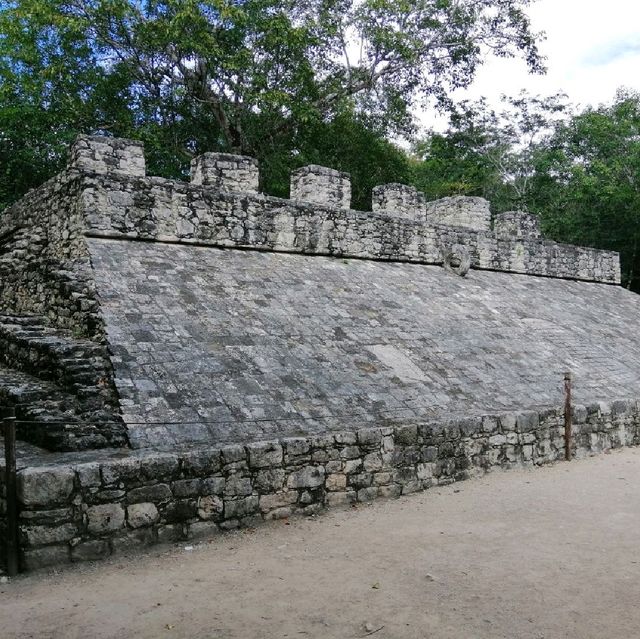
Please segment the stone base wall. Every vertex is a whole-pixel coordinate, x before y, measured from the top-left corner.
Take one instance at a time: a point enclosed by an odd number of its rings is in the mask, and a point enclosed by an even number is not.
[[[156,543],[211,537],[220,531],[255,525],[265,520],[318,513],[321,509],[410,493],[479,475],[491,468],[546,464],[564,458],[563,418],[561,409],[544,410],[453,419],[435,424],[412,424],[273,441],[172,453],[131,452],[125,457],[87,462],[28,467],[18,473],[22,567],[27,570],[64,563],[102,558],[125,549]],[[619,401],[574,407],[573,447],[577,457],[640,443],[639,402]]]

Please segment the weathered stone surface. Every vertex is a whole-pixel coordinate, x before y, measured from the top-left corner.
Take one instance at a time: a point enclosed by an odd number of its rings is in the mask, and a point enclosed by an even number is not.
[[[283,469],[270,469],[266,470],[262,470],[257,473],[254,482],[254,487],[259,492],[274,492],[279,490],[283,487],[286,475],[286,471]]]
[[[222,499],[216,495],[208,495],[199,498],[197,505],[197,514],[201,519],[206,520],[216,517],[222,513],[224,508],[224,504]]]
[[[299,494],[294,490],[280,493],[262,495],[259,500],[260,509],[264,512],[268,512],[272,510],[290,506],[292,504],[296,503]]]
[[[69,523],[56,526],[49,526],[45,525],[39,526],[20,526],[21,540],[28,546],[35,546],[46,545],[69,541],[77,534],[77,526]]]
[[[325,206],[349,209],[351,202],[351,183],[349,174],[332,169],[315,165],[309,165],[292,172],[290,194],[291,199]]]
[[[154,485],[141,487],[130,490],[127,495],[127,500],[130,503],[145,502],[151,502],[158,503],[168,501],[173,496],[170,487],[166,484],[156,484]]]
[[[275,442],[257,442],[259,443],[248,444],[247,448],[249,456],[249,465],[253,468],[263,468],[277,466],[281,465],[283,460],[283,450],[281,445]]]
[[[193,479],[189,480],[179,480],[172,483],[171,488],[175,497],[190,497],[199,495],[201,491],[201,480],[197,479]]]
[[[489,202],[480,197],[473,197],[455,196],[427,203],[426,208],[427,221],[431,224],[437,224],[462,227],[479,231],[489,231],[491,216]]]
[[[210,539],[216,536],[220,531],[219,527],[214,522],[205,521],[201,522],[194,522],[189,525],[188,534],[189,538],[195,540],[206,539]]]
[[[130,504],[127,508],[127,521],[130,527],[137,528],[149,526],[157,522],[159,518],[159,514],[155,504],[149,502],[145,503]]]
[[[323,466],[307,466],[293,473],[288,477],[287,484],[289,488],[310,488],[322,486],[324,484],[325,476],[325,471]]]
[[[245,156],[220,153],[206,153],[195,158],[191,162],[191,183],[195,185],[206,185],[223,191],[242,192],[258,192],[259,176],[258,162],[253,158]]]
[[[252,496],[233,500],[225,501],[224,509],[226,518],[232,519],[246,516],[254,513],[258,510],[259,504],[259,496]]]
[[[67,503],[73,493],[75,474],[71,468],[59,467],[50,467],[48,468],[27,468],[19,472],[17,476],[18,492],[18,499],[26,506],[52,506]]]
[[[250,477],[245,477],[235,474],[227,478],[224,489],[225,496],[241,496],[250,495],[252,492],[252,485]]]
[[[125,512],[123,508],[119,503],[115,504],[106,504],[89,507],[87,511],[87,528],[90,533],[98,535],[118,530],[124,526]]]
[[[332,491],[341,491],[346,489],[347,483],[347,476],[343,474],[331,474],[326,477],[326,486],[327,490]]]

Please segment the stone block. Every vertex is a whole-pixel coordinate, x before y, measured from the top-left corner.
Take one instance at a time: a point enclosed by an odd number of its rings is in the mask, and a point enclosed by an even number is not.
[[[75,475],[74,471],[68,467],[34,467],[25,469],[17,473],[17,486],[18,498],[24,506],[52,506],[64,504],[68,502],[73,492]]]
[[[519,239],[538,240],[542,238],[542,234],[540,229],[538,216],[528,213],[520,211],[510,211],[496,215],[494,222],[494,232],[499,239]]]
[[[227,478],[224,489],[224,496],[244,496],[249,495],[253,492],[251,478],[247,477],[243,477],[237,474],[234,474]]]
[[[197,496],[201,493],[201,481],[198,479],[187,479],[185,480],[179,480],[172,482],[171,487],[174,496],[179,498]]]
[[[363,488],[357,491],[357,498],[359,502],[366,502],[374,500],[378,495],[378,487],[366,487],[368,488]]]
[[[279,493],[264,495],[262,495],[259,499],[260,510],[265,513],[275,509],[286,507],[296,503],[298,499],[298,494],[295,490]]]
[[[124,526],[125,514],[123,507],[119,504],[102,504],[100,505],[92,506],[87,509],[87,528],[90,533],[99,535],[118,530]]]
[[[206,496],[200,497],[197,503],[197,514],[200,519],[207,520],[217,517],[222,514],[224,507],[224,502],[218,495],[208,495]]]
[[[210,477],[202,480],[200,489],[202,495],[219,495],[223,494],[226,482],[225,477]]]
[[[276,469],[268,469],[259,471],[255,476],[254,481],[255,490],[261,493],[266,493],[278,491],[283,487],[286,475],[286,470],[278,468]]]
[[[283,461],[283,450],[281,445],[276,442],[259,442],[246,445],[249,457],[249,466],[252,468],[269,468],[281,465]]]
[[[223,191],[246,193],[257,193],[259,188],[259,168],[258,161],[252,157],[222,153],[205,153],[191,160],[191,183],[195,185],[205,185]]]
[[[245,516],[254,514],[259,508],[259,496],[251,496],[233,500],[225,500],[224,505],[224,511],[225,519],[233,519],[245,517]]]
[[[299,201],[344,209],[349,209],[351,204],[351,180],[349,174],[332,169],[315,165],[308,165],[293,172],[291,176],[290,199]]]
[[[414,187],[402,184],[392,183],[374,187],[372,191],[372,212],[393,215],[415,221],[426,221],[426,197]]]
[[[79,135],[71,148],[69,166],[74,169],[96,173],[114,175],[120,175],[128,177],[144,177],[146,172],[143,143],[139,141],[99,136]]]
[[[220,533],[220,529],[214,522],[206,521],[202,521],[200,522],[196,522],[189,524],[188,531],[188,535],[190,539],[198,540],[203,539],[211,539]]]
[[[363,464],[364,470],[369,472],[381,470],[383,466],[382,457],[380,453],[370,453],[363,458]]]
[[[322,486],[325,480],[325,469],[321,466],[306,466],[299,470],[293,472],[288,476],[287,484],[289,488],[312,488]]]
[[[22,511],[20,514],[20,521],[28,525],[38,525],[55,526],[69,522],[74,518],[72,507],[48,510],[28,511]]]
[[[20,531],[21,543],[30,547],[54,544],[62,542],[67,542],[77,535],[78,530],[75,524],[68,523],[63,525],[53,526],[20,526]]]
[[[221,470],[222,463],[220,450],[216,449],[212,450],[197,450],[185,452],[182,458],[182,466],[186,475],[191,476],[202,476],[211,475]]]
[[[325,484],[327,491],[345,491],[347,484],[347,476],[344,474],[331,474],[327,475]]]
[[[100,465],[95,462],[94,462],[77,465],[74,469],[77,475],[80,486],[84,488],[97,487],[101,485],[101,480]]]
[[[150,502],[145,503],[140,503],[132,504],[127,507],[127,520],[130,527],[135,528],[150,526],[157,522],[159,518],[159,514],[156,505]]]
[[[426,203],[426,215],[428,224],[443,225],[472,229],[478,231],[490,231],[491,214],[489,201],[478,197],[454,196]]]
[[[172,499],[172,493],[170,487],[166,484],[155,484],[150,486],[144,486],[130,490],[127,495],[127,500],[130,504],[134,503],[145,502],[161,503]]]

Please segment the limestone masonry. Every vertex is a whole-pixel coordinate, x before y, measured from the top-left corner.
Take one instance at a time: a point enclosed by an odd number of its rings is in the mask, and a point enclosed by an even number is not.
[[[616,253],[553,243],[542,238],[536,216],[521,212],[502,213],[492,221],[488,201],[460,196],[429,203],[415,188],[393,183],[374,188],[371,213],[352,210],[350,176],[322,166],[305,166],[292,173],[290,200],[260,194],[258,162],[248,157],[208,152],[192,161],[190,183],[146,176],[141,142],[83,135],[72,146],[68,168],[0,215],[0,405],[14,407],[18,419],[21,558],[25,569],[104,556],[129,546],[211,535],[217,531],[330,506],[401,494],[472,476],[497,465],[548,463],[563,456],[562,378],[566,370],[574,374],[574,452],[581,455],[639,442],[640,297],[621,288],[619,259]]]

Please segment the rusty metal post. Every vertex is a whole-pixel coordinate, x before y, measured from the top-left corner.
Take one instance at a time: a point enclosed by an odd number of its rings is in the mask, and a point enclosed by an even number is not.
[[[18,518],[17,495],[16,462],[16,427],[15,408],[10,407],[5,410],[3,422],[4,428],[5,472],[6,507],[6,538],[5,542],[7,574],[11,577],[15,576],[19,573],[18,546]]]
[[[571,461],[572,457],[572,449],[571,451],[572,439],[571,435],[572,427],[572,399],[571,395],[572,391],[572,376],[570,372],[566,372],[564,375],[564,396],[565,400],[564,405],[564,429],[565,451],[565,457],[566,461]]]

